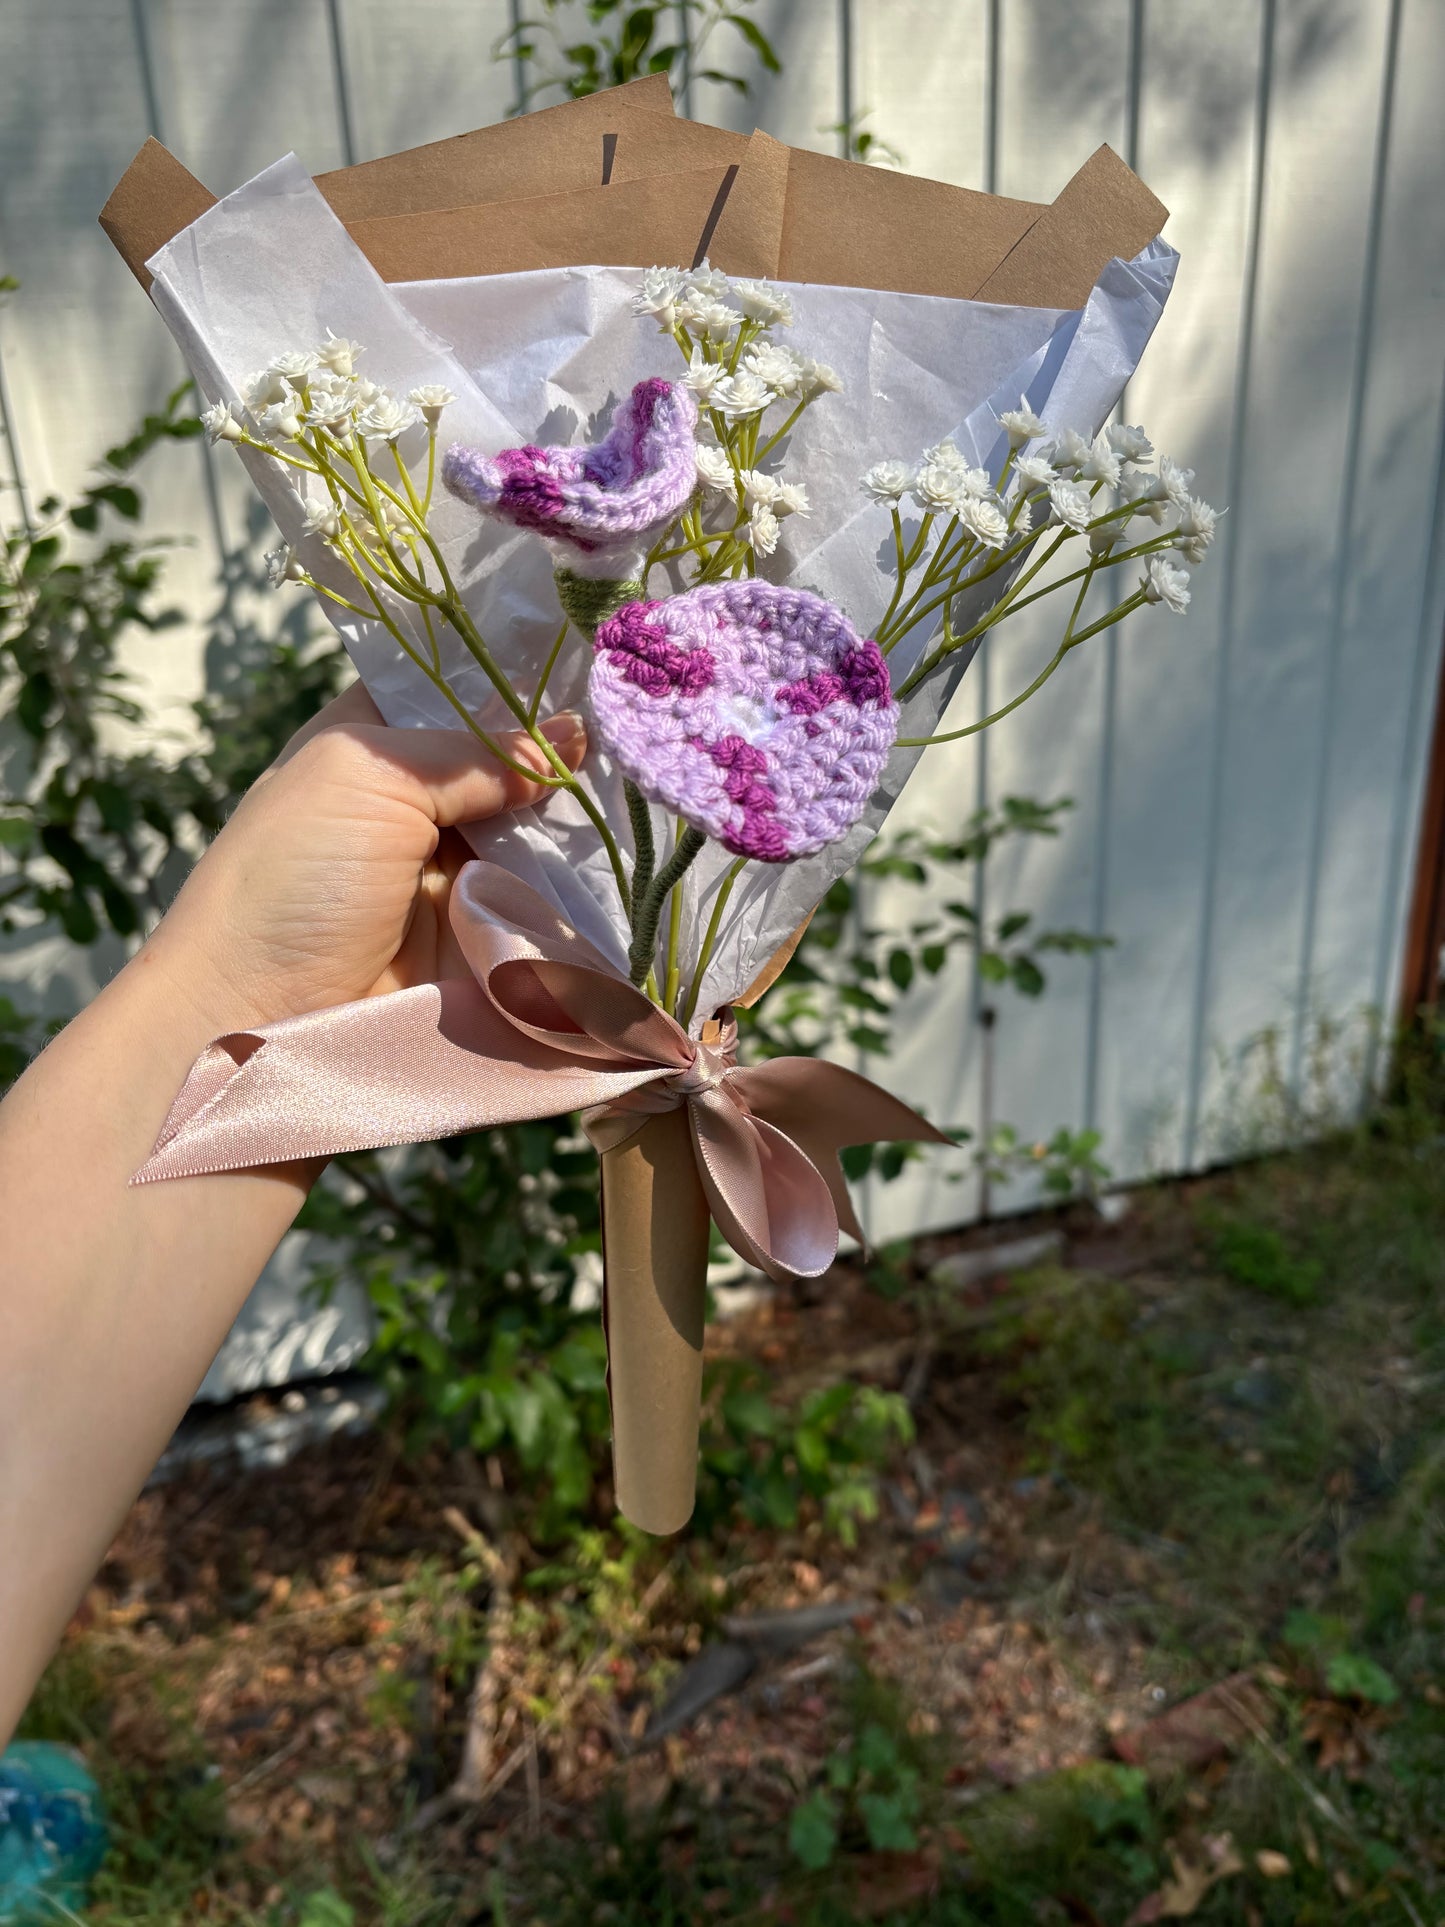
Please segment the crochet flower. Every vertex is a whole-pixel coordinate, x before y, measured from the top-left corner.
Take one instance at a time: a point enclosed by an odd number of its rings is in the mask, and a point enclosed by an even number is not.
[[[520,447],[489,457],[460,443],[452,445],[443,461],[443,482],[452,493],[497,519],[539,534],[560,545],[572,570],[594,576],[633,573],[623,559],[640,557],[652,538],[680,512],[697,486],[695,441],[696,402],[686,387],[656,377],[639,383],[617,409],[609,432],[598,444],[575,447]]]
[[[810,854],[841,838],[861,815],[880,780],[899,723],[885,662],[875,641],[861,639],[839,610],[815,595],[756,579],[701,586],[661,602],[632,602],[598,627],[589,690],[598,740],[646,797],[673,811],[739,856],[780,863]]]

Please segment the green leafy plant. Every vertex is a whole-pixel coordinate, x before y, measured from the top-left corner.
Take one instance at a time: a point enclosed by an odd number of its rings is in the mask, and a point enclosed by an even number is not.
[[[667,72],[678,90],[696,79],[748,92],[747,79],[725,66],[698,65],[718,29],[731,29],[766,72],[781,74],[781,63],[769,38],[745,10],[753,0],[676,0],[670,5],[636,5],[627,0],[587,0],[582,8],[573,0],[541,0],[541,16],[522,19],[498,39],[493,57],[542,64],[539,76],[524,83],[518,110],[525,113],[551,92],[575,99],[654,73]],[[577,31],[579,12],[585,16],[586,29]]]
[[[160,915],[192,858],[289,733],[340,685],[341,652],[227,632],[226,682],[195,707],[205,746],[166,754],[123,654],[133,635],[166,633],[183,620],[179,609],[158,600],[167,541],[140,534],[143,501],[132,472],[153,448],[196,434],[188,384],[174,391],[129,440],[108,451],[93,480],[68,504],[52,497],[40,505],[38,526],[24,520],[6,531],[0,556],[0,713],[14,723],[19,742],[0,816],[0,931],[37,936],[52,925],[78,947],[111,936],[132,947]],[[44,1038],[10,1006],[0,1011],[0,1070],[9,1081]]]
[[[851,1733],[831,1755],[819,1785],[794,1807],[789,1824],[789,1845],[797,1860],[810,1871],[819,1872],[833,1864],[840,1851],[853,1847],[878,1852],[912,1852],[919,1844],[918,1828],[925,1815],[932,1763],[922,1740],[910,1729],[905,1706],[896,1689],[866,1672],[857,1673],[850,1694]]]
[[[757,1370],[733,1363],[716,1374],[702,1446],[699,1506],[704,1522],[735,1505],[755,1524],[791,1530],[808,1509],[847,1546],[855,1543],[859,1524],[878,1516],[877,1475],[891,1454],[914,1437],[912,1418],[901,1396],[845,1380],[807,1394],[795,1405],[770,1393]]]

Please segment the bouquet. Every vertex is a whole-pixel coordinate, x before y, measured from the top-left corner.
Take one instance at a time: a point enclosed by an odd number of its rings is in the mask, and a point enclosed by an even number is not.
[[[874,171],[672,119],[664,83],[645,82],[313,181],[289,156],[219,203],[149,142],[101,216],[180,343],[207,398],[206,433],[242,460],[282,531],[269,572],[318,596],[389,723],[464,728],[505,761],[496,733],[521,728],[544,761],[545,803],[467,832],[476,856],[453,890],[453,924],[473,975],[218,1039],[190,1074],[139,1181],[407,1142],[578,1109],[602,1160],[605,1292],[616,1499],[639,1526],[675,1531],[693,1507],[708,1241],[713,1224],[744,1259],[781,1281],[826,1271],[844,1230],[861,1239],[836,1154],[853,1142],[947,1139],[919,1114],[856,1074],[809,1057],[740,1066],[732,1014],[776,977],[817,901],[873,839],[921,754],[1003,719],[1093,637],[1150,602],[1183,613],[1216,516],[1139,428],[1107,422],[1167,297],[1176,257],[1156,236],[1165,211],[1105,148],[1047,210]],[[939,724],[973,653],[991,629],[1048,596],[1059,617],[1052,659],[993,715],[961,729]],[[541,728],[555,709],[585,705],[594,755],[574,776]]]

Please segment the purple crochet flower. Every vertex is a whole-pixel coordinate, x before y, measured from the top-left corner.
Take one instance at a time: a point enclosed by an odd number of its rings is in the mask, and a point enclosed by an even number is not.
[[[443,460],[443,482],[454,495],[500,520],[537,533],[566,546],[571,565],[593,575],[609,572],[598,565],[621,549],[642,550],[646,538],[680,513],[696,486],[695,446],[696,404],[688,389],[655,377],[639,383],[617,409],[609,433],[596,445],[573,447],[520,447],[490,457],[462,444],[453,444]]]
[[[672,810],[738,855],[774,863],[809,855],[843,836],[862,813],[877,787],[900,721],[885,663],[875,641],[861,639],[838,609],[813,594],[756,579],[701,586],[666,601],[629,603],[598,628],[589,691],[598,740],[646,797]]]

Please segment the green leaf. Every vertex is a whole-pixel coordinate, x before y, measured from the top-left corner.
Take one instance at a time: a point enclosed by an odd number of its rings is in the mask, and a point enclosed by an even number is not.
[[[914,1850],[919,1842],[909,1815],[910,1804],[901,1793],[870,1793],[859,1794],[857,1803],[871,1847],[877,1852],[905,1852]]]
[[[810,1872],[822,1872],[832,1861],[838,1846],[838,1819],[836,1802],[825,1792],[819,1789],[794,1809],[789,1826],[789,1846],[796,1859]]]
[[[913,982],[915,966],[912,955],[904,948],[895,948],[890,953],[888,960],[888,968],[889,976],[900,991],[907,991]]]
[[[1326,1673],[1326,1685],[1329,1692],[1338,1698],[1353,1698],[1379,1705],[1391,1705],[1400,1698],[1400,1689],[1391,1676],[1376,1662],[1367,1656],[1346,1652],[1336,1654],[1329,1662]]]
[[[354,1909],[333,1889],[329,1888],[310,1894],[302,1904],[296,1927],[354,1927],[356,1917]]]
[[[37,538],[30,546],[21,570],[22,578],[31,582],[50,571],[59,556],[61,549],[61,539],[57,534]]]
[[[1025,955],[1013,959],[1010,972],[1015,988],[1022,994],[1031,997],[1038,997],[1047,985],[1044,974],[1033,960]]]
[[[722,17],[733,25],[753,49],[764,68],[769,73],[778,74],[782,72],[781,62],[771,43],[762,32],[755,22],[740,14],[730,13]]]
[[[769,1437],[777,1430],[779,1415],[763,1390],[743,1388],[729,1393],[722,1402],[722,1414],[729,1431],[747,1436]]]

